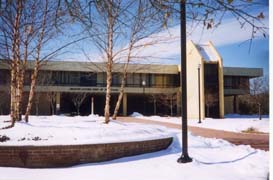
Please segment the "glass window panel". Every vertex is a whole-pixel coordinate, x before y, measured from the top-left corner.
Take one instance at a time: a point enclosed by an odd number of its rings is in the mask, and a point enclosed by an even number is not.
[[[142,80],[140,74],[133,74],[134,80],[134,86],[142,86]]]
[[[127,86],[133,86],[133,74],[129,74],[128,73],[126,82]]]

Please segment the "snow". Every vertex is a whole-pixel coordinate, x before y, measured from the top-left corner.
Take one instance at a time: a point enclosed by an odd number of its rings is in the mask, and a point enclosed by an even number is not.
[[[231,114],[227,115],[224,119],[220,119],[206,118],[205,120],[201,120],[202,122],[203,123],[198,123],[198,119],[189,119],[188,121],[188,125],[191,126],[221,130],[235,132],[241,132],[246,130],[249,128],[254,128],[258,131],[260,132],[269,133],[269,120],[268,116],[264,116],[260,121],[258,117],[258,116]],[[181,124],[181,117],[171,117],[149,116],[137,116],[136,112],[133,117],[138,118],[149,120],[164,122],[172,123],[177,124]]]
[[[199,45],[201,44],[197,45],[196,45],[199,51],[199,52],[205,61],[217,61],[218,59],[217,60],[217,55],[212,51],[211,47],[207,44]]]
[[[85,144],[89,144],[110,143],[117,142],[138,141],[169,137],[172,136],[163,126],[146,125],[137,123],[131,124],[116,121],[112,121],[108,124],[103,123],[104,118],[94,115],[89,116],[78,116],[74,117],[56,116],[30,116],[30,123],[21,122],[17,122],[14,128],[2,130],[0,131],[0,135],[8,136],[11,140],[0,143],[1,146],[8,145],[50,145]],[[0,116],[0,127],[4,127],[10,124],[3,121],[10,118],[7,116]],[[39,137],[39,140],[32,140]]]
[[[141,113],[135,112],[134,112],[129,116],[134,117],[144,117]]]
[[[205,180],[216,179],[226,180],[235,179],[241,180],[246,179],[257,180],[266,179],[269,172],[269,152],[254,149],[249,146],[244,145],[236,146],[224,140],[199,137],[194,136],[189,133],[188,138],[189,150],[188,148],[189,155],[193,158],[193,162],[185,164],[179,164],[177,161],[181,154],[181,131],[154,125],[139,125],[135,123],[123,123],[116,121],[107,125],[102,123],[103,118],[98,116],[86,117],[60,117],[62,116],[36,117],[30,117],[30,126],[23,123],[17,123],[15,127],[9,130],[1,130],[0,134],[4,133],[8,135],[17,136],[26,135],[29,130],[32,136],[38,136],[44,138],[50,134],[62,139],[64,141],[74,143],[72,138],[66,137],[75,133],[80,136],[78,139],[88,138],[88,141],[101,142],[101,139],[109,141],[108,136],[117,136],[109,140],[131,140],[131,136],[136,135],[140,138],[150,138],[150,133],[156,132],[156,136],[163,136],[172,134],[174,141],[168,149],[153,153],[117,159],[116,160],[99,163],[92,163],[79,165],[67,168],[33,169],[0,167],[0,180],[38,180],[58,179],[63,180],[88,179],[104,180],[109,178],[123,180],[127,179],[134,180],[149,180],[153,179],[162,180],[192,180],[201,179]],[[0,120],[4,120],[8,116],[0,116]],[[129,131],[136,132],[128,135]],[[16,141],[16,143],[21,144],[21,142]],[[122,134],[125,139],[120,137]],[[98,135],[93,132],[94,130]]]

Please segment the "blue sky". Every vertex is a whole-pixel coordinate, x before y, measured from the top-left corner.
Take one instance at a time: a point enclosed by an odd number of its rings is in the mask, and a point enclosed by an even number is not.
[[[214,30],[211,34],[213,36],[204,35],[206,40],[212,39],[212,40],[223,59],[224,66],[237,67],[254,67],[263,68],[265,76],[269,76],[269,34],[267,31],[267,36],[265,39],[262,34],[257,34],[256,38],[253,39],[252,43],[248,41],[251,36],[251,27],[247,26],[241,29],[236,19],[232,18],[225,18],[223,21],[223,27],[220,26],[219,29]],[[255,0],[262,5],[256,5],[256,7],[249,9],[248,13],[258,14],[261,12],[263,12],[265,16],[263,23],[265,27],[269,28],[269,0]],[[220,40],[221,42],[216,42]]]
[[[264,38],[262,33],[257,33],[251,44],[249,40],[251,37],[252,27],[246,24],[243,28],[235,17],[227,16],[222,22],[219,27],[207,30],[203,30],[202,26],[192,29],[189,22],[187,28],[187,40],[191,40],[198,44],[206,43],[207,41],[211,41],[216,47],[223,59],[224,66],[235,67],[256,67],[264,69],[264,75],[268,76],[269,68],[269,37]],[[178,25],[155,35],[156,36],[169,37],[167,42],[143,48],[138,53],[144,56],[150,57],[148,62],[140,59],[139,63],[153,63],[180,64],[180,26]],[[81,42],[71,48],[71,52],[62,57],[66,60],[78,60],[83,61],[87,60],[96,61],[100,61],[100,55],[92,43],[88,42]],[[269,6],[264,6],[260,9],[256,8],[253,13],[258,15],[262,11],[266,17],[262,22],[265,27],[269,27]],[[85,55],[78,49],[85,49]],[[249,50],[250,44],[252,49]],[[87,54],[88,58],[85,58]]]
[[[267,38],[265,39],[259,39],[255,40],[252,42],[250,52],[249,50],[250,44],[249,42],[243,43],[245,44],[239,43],[229,44],[217,47],[217,49],[223,58],[224,66],[229,66],[234,67],[232,66],[245,67],[256,67],[263,68],[264,70],[264,75],[268,77],[269,71],[269,39]]]

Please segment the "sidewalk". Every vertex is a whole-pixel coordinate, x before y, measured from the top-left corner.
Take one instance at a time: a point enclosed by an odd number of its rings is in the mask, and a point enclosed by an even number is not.
[[[226,140],[234,144],[238,145],[242,144],[247,145],[249,145],[254,148],[269,151],[269,134],[239,133],[224,131],[205,128],[202,128],[189,126],[189,131],[194,135],[211,138],[217,138]],[[136,123],[153,124],[162,125],[171,128],[181,129],[181,125],[170,123],[154,121],[131,117],[119,117],[117,118],[119,121],[126,122],[132,122]]]

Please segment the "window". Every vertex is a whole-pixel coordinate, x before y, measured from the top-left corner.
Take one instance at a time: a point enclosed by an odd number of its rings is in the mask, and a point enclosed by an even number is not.
[[[133,78],[133,74],[129,74],[128,73],[126,82],[127,86],[132,87],[134,83]]]
[[[137,87],[142,86],[142,79],[140,75],[142,74],[133,74],[134,80],[134,86],[135,86]]]
[[[89,73],[81,72],[80,75],[80,85],[83,86],[96,86],[97,80],[97,74],[95,73]]]
[[[225,76],[224,79],[224,87],[228,89],[248,89],[249,87],[249,81],[248,77],[232,76]]]
[[[224,77],[224,88],[231,89],[232,87],[232,77],[230,77],[226,76],[228,77]]]
[[[97,73],[97,86],[103,87],[104,85],[105,87],[106,81],[106,73],[99,72],[101,73]]]
[[[7,70],[0,70],[0,84],[7,84],[7,83],[9,80],[10,74],[8,73],[11,73]]]
[[[25,71],[25,75],[24,82],[25,85],[30,85],[31,81],[31,73],[33,72],[29,71]]]
[[[120,73],[113,73],[112,78],[112,85],[115,86],[120,86],[121,82],[121,78],[122,78]]]
[[[155,86],[158,87],[162,87],[164,84],[164,75],[160,74],[156,74],[155,77]]]

